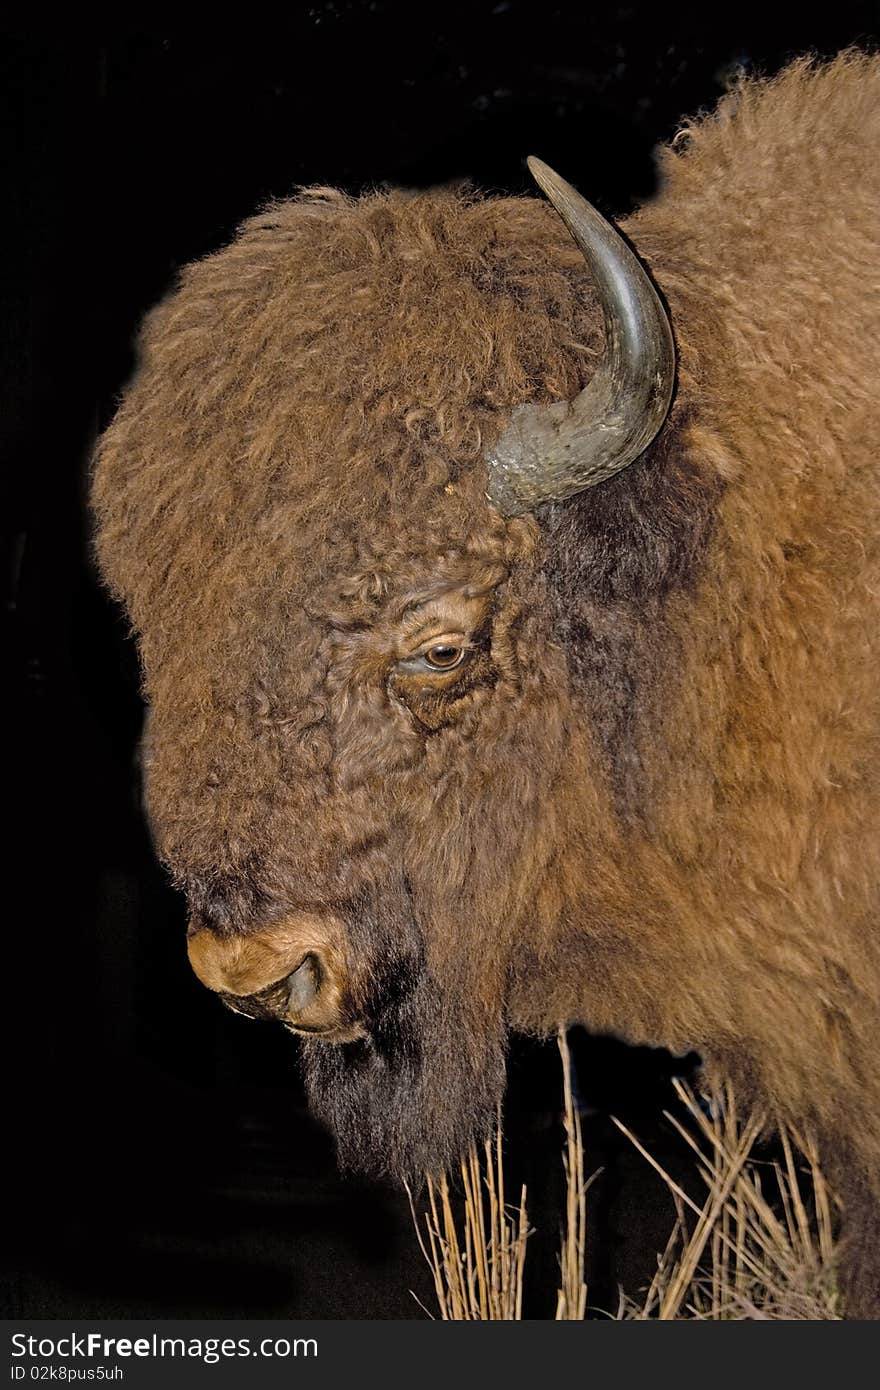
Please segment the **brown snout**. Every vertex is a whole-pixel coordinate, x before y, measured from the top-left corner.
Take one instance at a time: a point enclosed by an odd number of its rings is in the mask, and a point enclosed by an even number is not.
[[[234,1010],[256,1017],[278,1018],[296,1031],[324,1036],[333,1041],[350,1041],[365,1034],[351,1006],[349,973],[344,954],[344,926],[338,918],[296,913],[259,930],[222,937],[205,927],[192,925],[188,941],[188,956],[196,976],[211,990],[220,994]]]

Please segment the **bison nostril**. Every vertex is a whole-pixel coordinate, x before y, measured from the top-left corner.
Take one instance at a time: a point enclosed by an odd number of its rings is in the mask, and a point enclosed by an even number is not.
[[[294,1019],[308,1009],[315,1001],[321,986],[321,971],[317,956],[310,952],[299,966],[287,978],[286,983],[288,987],[287,1004],[289,1013]]]
[[[244,995],[238,995],[225,991],[220,991],[223,1002],[235,1012],[254,1019],[285,1019],[294,1024],[304,1017],[309,1017],[309,1012],[316,1003],[322,982],[322,970],[317,956],[310,952],[295,970],[285,977],[259,991]]]

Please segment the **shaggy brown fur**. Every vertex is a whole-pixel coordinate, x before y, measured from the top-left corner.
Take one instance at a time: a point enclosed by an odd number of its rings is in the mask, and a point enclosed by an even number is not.
[[[311,1090],[351,1159],[405,1170],[445,1165],[492,1112],[502,1086],[506,1028],[549,1032],[563,1019],[681,1050],[692,1048],[773,1113],[818,1130],[846,1185],[870,1214],[880,1191],[880,992],[877,637],[880,531],[875,445],[880,346],[877,283],[880,63],[852,52],[821,68],[800,61],[772,82],[745,82],[664,153],[662,194],[624,225],[671,308],[679,350],[678,401],[656,444],[626,472],[579,497],[507,523],[486,502],[484,453],[518,403],[574,397],[601,351],[601,325],[585,264],[552,208],[537,198],[486,198],[458,190],[349,197],[312,189],[249,220],[230,246],[185,270],[178,290],[148,318],[136,377],[98,452],[94,488],[100,564],[139,634],[150,708],[148,791],[158,842],[202,929],[233,943],[303,911],[345,923],[352,1008],[367,1036],[305,1045]],[[467,659],[441,676],[412,665],[411,646],[428,622],[432,633],[462,633]],[[850,1264],[863,1309],[878,1292],[870,1249]]]

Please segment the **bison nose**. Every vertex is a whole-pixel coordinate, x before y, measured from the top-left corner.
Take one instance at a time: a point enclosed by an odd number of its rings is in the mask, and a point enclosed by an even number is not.
[[[238,1012],[254,1017],[279,1019],[296,1031],[323,1035],[334,1041],[349,1041],[364,1034],[352,1004],[349,973],[345,962],[343,924],[337,919],[298,914],[251,932],[222,936],[196,922],[191,925],[188,941],[188,958],[198,978]]]

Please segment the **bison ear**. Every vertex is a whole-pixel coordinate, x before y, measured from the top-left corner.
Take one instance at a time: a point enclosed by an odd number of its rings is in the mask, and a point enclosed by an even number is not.
[[[549,406],[522,405],[514,411],[508,427],[488,454],[489,498],[503,515],[511,516],[530,511],[543,502],[564,500],[615,475],[640,455],[657,435],[669,411],[675,382],[675,349],[669,318],[650,277],[621,235],[570,185],[540,160],[529,158],[529,169],[564,221],[585,258],[596,283],[604,319],[606,346],[602,361],[585,389],[571,402],[557,402]]]

